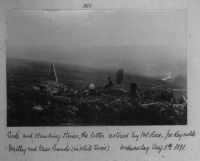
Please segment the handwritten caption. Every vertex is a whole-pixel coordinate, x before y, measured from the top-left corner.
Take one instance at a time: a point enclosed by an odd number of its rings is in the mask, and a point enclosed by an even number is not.
[[[196,135],[196,131],[192,130],[184,132],[177,130],[178,131],[173,131],[169,129],[165,132],[153,131],[143,131],[139,132],[135,131],[123,132],[109,132],[95,131],[87,132],[89,131],[76,132],[72,132],[66,131],[61,133],[55,132],[27,132],[21,133],[13,131],[7,131],[7,137],[10,142],[8,143],[7,150],[14,153],[20,153],[25,156],[27,152],[65,152],[98,151],[103,151],[107,152],[114,149],[121,151],[130,151],[134,152],[141,151],[145,153],[145,154],[153,152],[160,154],[165,151],[172,151],[181,152],[186,150],[188,146],[184,141],[190,138],[194,138]],[[113,145],[111,140],[118,144]],[[25,144],[30,142],[34,144],[27,144]]]

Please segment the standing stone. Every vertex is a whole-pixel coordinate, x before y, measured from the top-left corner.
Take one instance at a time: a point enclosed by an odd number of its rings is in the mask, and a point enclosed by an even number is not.
[[[49,74],[49,79],[55,81],[57,84],[58,80],[56,72],[55,66],[52,62],[51,66],[50,75]]]
[[[116,83],[120,85],[121,85],[122,82],[124,78],[124,72],[122,68],[121,68],[117,71],[116,78]]]

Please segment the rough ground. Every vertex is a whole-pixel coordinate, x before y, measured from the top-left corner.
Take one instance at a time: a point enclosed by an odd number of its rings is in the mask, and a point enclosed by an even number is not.
[[[59,79],[62,85],[63,85],[57,94],[51,94],[45,90],[39,90],[36,88],[48,79],[47,72],[49,65],[36,62],[24,61],[15,61],[9,60],[7,64],[7,97],[8,103],[7,120],[8,126],[47,126],[84,125],[178,125],[187,124],[187,105],[184,101],[183,94],[186,98],[186,90],[180,90],[182,87],[176,84],[166,84],[166,83],[156,79],[134,75],[126,75],[125,79],[121,87],[114,86],[112,89],[102,89],[103,85],[106,85],[107,76],[111,76],[114,80],[114,75],[111,71],[92,70],[87,68],[80,70],[81,69],[58,66],[57,70]],[[128,93],[128,84],[133,80],[138,84],[140,97],[130,97]],[[85,85],[88,85],[89,80],[94,80],[98,88],[94,92],[84,91]],[[172,88],[179,89],[175,92],[172,92]]]

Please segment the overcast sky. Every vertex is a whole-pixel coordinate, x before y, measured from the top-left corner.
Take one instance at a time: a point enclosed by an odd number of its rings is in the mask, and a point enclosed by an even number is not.
[[[8,14],[8,41],[9,45],[31,45],[29,46],[36,45],[44,46],[48,45],[75,46],[108,46],[131,45],[145,45],[143,44],[154,45],[176,46],[185,47],[185,26],[186,21],[185,20],[186,16],[184,11],[134,11],[128,10],[130,11],[52,11],[13,11]]]
[[[67,11],[12,11],[7,14],[7,47],[16,48],[32,47],[37,48],[43,47],[60,48],[64,51],[69,52],[65,55],[61,54],[53,55],[49,56],[45,54],[40,56],[29,53],[18,55],[20,53],[13,53],[7,56],[37,59],[57,59],[59,61],[70,60],[80,64],[82,57],[79,55],[91,57],[91,53],[94,61],[94,55],[98,60],[100,54],[104,55],[107,54],[109,59],[117,59],[123,57],[123,59],[129,61],[132,56],[131,54],[136,52],[140,53],[144,48],[146,49],[142,52],[143,56],[149,49],[152,57],[154,52],[156,58],[158,54],[165,56],[158,59],[166,58],[168,54],[171,59],[174,57],[182,59],[186,59],[186,12],[183,10],[166,10],[162,11],[156,10],[150,10],[146,11],[136,10],[111,11],[103,10],[96,11],[90,10],[84,10],[80,11],[72,10]],[[81,57],[72,58],[76,54]],[[124,47],[125,49],[118,52],[118,49],[123,49]],[[120,55],[123,51],[124,56]],[[144,59],[142,55],[140,59]]]

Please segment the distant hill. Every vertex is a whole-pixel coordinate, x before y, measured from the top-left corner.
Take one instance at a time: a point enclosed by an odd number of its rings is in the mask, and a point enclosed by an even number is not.
[[[158,46],[144,45],[142,46],[136,45],[134,46],[110,46],[100,47],[96,46],[92,47],[83,47],[77,46],[69,48],[61,47],[51,47],[47,46],[33,47],[7,47],[7,56],[12,57],[28,59],[33,60],[54,61],[65,64],[78,65],[99,68],[109,70],[116,70],[121,67],[125,70],[130,73],[148,76],[153,77],[163,77],[166,73],[171,72],[173,77],[180,75],[186,75],[187,66],[186,65],[186,52],[185,48],[178,47]]]
[[[55,66],[57,73],[59,81],[69,85],[74,88],[80,88],[84,87],[89,84],[90,81],[94,81],[96,86],[100,87],[104,87],[106,85],[107,81],[107,77],[110,76],[115,84],[116,75],[116,71],[112,69],[113,70],[107,70],[99,68],[95,68],[87,67],[79,65],[71,65],[67,64],[55,63]],[[14,74],[19,76],[26,77],[26,81],[30,83],[31,82],[39,82],[44,81],[49,79],[50,66],[51,62],[40,61],[21,59],[11,58],[7,58],[7,77],[9,81],[10,76]],[[123,82],[123,86],[128,89],[130,82],[135,82],[138,84],[139,88],[148,88],[157,87],[166,88],[170,87],[177,88],[183,88],[183,86],[178,85],[175,83],[170,83],[162,81],[159,79],[151,77],[143,76],[137,74],[133,74],[128,72],[125,70],[125,77]]]

